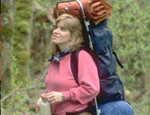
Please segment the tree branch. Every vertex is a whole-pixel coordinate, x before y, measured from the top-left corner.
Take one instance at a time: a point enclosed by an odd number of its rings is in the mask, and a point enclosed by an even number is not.
[[[1,99],[1,102],[5,101],[7,99],[12,96],[15,92],[20,91],[31,90],[37,88],[37,86],[32,86],[34,87],[26,88],[21,88],[13,90],[13,91]]]
[[[54,24],[55,20],[54,22],[53,13],[53,12],[51,8],[48,8],[48,18],[51,23]]]

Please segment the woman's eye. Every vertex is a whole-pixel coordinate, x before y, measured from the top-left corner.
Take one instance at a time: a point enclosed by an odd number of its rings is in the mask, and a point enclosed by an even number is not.
[[[56,26],[58,25],[54,26],[53,30],[54,28],[54,30],[59,29],[62,31],[66,31],[67,29],[62,26]]]
[[[61,27],[59,28],[63,31],[65,31],[67,30],[63,27]]]

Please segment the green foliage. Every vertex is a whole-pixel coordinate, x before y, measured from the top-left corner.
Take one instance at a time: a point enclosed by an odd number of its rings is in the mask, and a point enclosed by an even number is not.
[[[31,13],[32,9],[30,8],[29,10],[25,11],[20,10],[19,9],[18,14],[22,20],[22,17],[24,19],[28,19],[31,15]]]
[[[10,42],[11,39],[13,34],[12,35],[13,31],[13,17],[12,19],[13,15],[11,11],[10,13],[7,13],[1,17],[1,22],[2,20],[1,24],[1,28],[4,28],[2,29],[1,30],[1,35],[3,36],[2,41],[4,40],[8,42]]]
[[[30,10],[31,12],[32,8],[31,5],[32,7],[32,1],[30,0],[18,0],[16,3],[16,10],[18,11],[24,9],[26,9],[28,12]],[[25,12],[25,11],[24,10],[24,12]]]
[[[27,33],[28,35],[30,31],[29,28],[29,22],[22,20],[23,21],[19,21],[15,26],[18,31],[19,32],[26,35]]]
[[[149,64],[148,63],[144,63],[150,61],[149,54],[148,48],[149,50],[150,48],[149,44],[148,46],[149,40],[148,38],[150,33],[148,30],[148,26],[146,25],[150,24],[148,12],[141,9],[140,8],[137,3],[136,4],[133,0],[129,0],[124,3],[121,2],[123,1],[114,2],[113,4],[114,8],[114,12],[110,20],[110,25],[111,25],[114,36],[114,46],[118,53],[124,63],[123,63],[125,66],[124,73],[125,77],[129,75],[125,75],[131,73],[130,75],[134,75],[135,73],[135,76],[142,72],[143,73],[146,68],[142,67],[145,66],[149,66]],[[132,72],[130,69],[128,68],[132,68]]]
[[[36,21],[40,21],[40,19],[45,18],[46,20],[48,12],[46,9],[42,9],[42,11],[41,9],[39,13],[38,11],[35,15],[35,17]]]
[[[17,94],[15,91],[18,89],[22,86],[23,86],[23,85],[22,81],[18,80],[17,77],[20,71],[16,62],[17,62],[17,60],[14,56],[12,59],[13,59],[12,62],[10,69],[11,70],[11,74],[12,78],[10,82],[11,84],[11,90],[9,91],[14,91],[13,93],[14,93],[9,100],[10,101],[7,101],[1,105],[5,108],[7,108],[11,106],[13,108],[11,108],[13,112],[16,110],[20,109],[20,103],[15,103],[19,101],[17,100],[20,100],[27,97],[26,96],[26,95],[21,93]],[[22,110],[22,107],[21,108]]]
[[[124,68],[122,69],[118,68],[118,72],[123,80],[126,88],[130,91],[129,95],[126,97],[131,100],[130,101],[135,110],[135,114],[138,114],[140,111],[140,115],[144,115],[149,112],[147,111],[148,107],[148,103],[143,103],[141,99],[145,102],[149,102],[148,100],[148,96],[147,92],[150,92],[146,89],[150,87],[146,84],[150,84],[148,82],[150,78],[150,72],[148,69],[150,66],[150,55],[150,45],[148,45],[150,42],[150,31],[149,32],[150,24],[150,14],[149,16],[150,11],[144,9],[150,9],[150,7],[144,8],[142,8],[140,4],[137,3],[139,2],[134,2],[137,0],[125,0],[127,1],[119,0],[113,0],[112,2],[113,8],[114,6],[114,11],[112,15],[109,20],[109,25],[111,26],[114,37],[114,44],[113,46],[116,51],[118,54],[120,59],[124,66]],[[145,98],[142,97],[144,96]]]
[[[12,59],[13,59],[12,62],[10,69],[11,69],[11,74],[12,78],[10,82],[11,84],[11,91],[10,89],[8,93],[7,91],[7,94],[6,93],[5,89],[3,89],[3,95],[6,95],[9,94],[10,96],[10,98],[6,100],[2,103],[2,113],[5,112],[6,114],[5,110],[7,109],[9,110],[7,110],[8,114],[19,115],[22,113],[22,114],[28,112],[30,108],[29,107],[30,104],[32,104],[32,107],[34,102],[32,95],[31,97],[30,94],[30,92],[28,90],[32,89],[32,87],[34,86],[28,85],[25,86],[21,79],[18,79],[19,74],[21,71],[19,70],[21,70],[18,64],[17,65],[18,60],[17,58],[13,56]],[[30,91],[34,92],[38,92],[38,91],[34,89]],[[34,81],[32,85],[35,84]],[[32,97],[32,100],[31,98]]]
[[[12,59],[13,59],[12,62],[10,69],[11,70],[12,80],[11,78],[12,82],[11,80],[12,85],[10,86],[13,86],[12,89],[16,89],[17,87],[17,85],[15,85],[15,81],[17,81],[17,76],[19,72],[19,68],[17,66],[17,62],[16,64],[17,60],[14,56]]]
[[[11,44],[12,45],[13,29],[13,15],[12,10],[9,9],[12,8],[12,4],[10,2],[2,0],[1,3],[2,1],[1,5],[3,10],[2,9],[1,20],[1,28],[4,28],[2,29],[1,30],[1,42],[2,40],[1,49],[2,49],[1,52],[2,55],[0,56],[2,57],[1,60],[1,77],[3,80],[2,84],[1,82],[2,87],[5,87],[5,89],[8,93],[8,91],[11,87],[10,86],[10,82],[11,74],[10,69],[12,58],[11,60],[12,56],[12,48]]]
[[[37,74],[41,72],[45,72],[45,70],[43,70],[43,66],[44,68],[46,64],[49,57],[50,36],[51,32],[51,25],[53,25],[49,22],[48,17],[48,12],[47,8],[43,7],[44,8],[38,8],[40,7],[36,8],[35,8],[34,12],[34,16],[33,21],[34,19],[32,36],[32,41],[31,46],[32,44],[31,50],[32,48],[31,54],[31,58],[32,60],[30,64],[32,69],[31,73],[35,73]]]
[[[20,71],[19,75],[16,77],[22,81],[24,85],[30,84],[29,62],[30,56],[30,39],[29,37],[31,29],[30,30],[32,11],[32,1],[28,0],[17,0],[15,4],[15,11],[14,16],[15,14],[14,21],[14,25],[13,48],[13,55],[19,60],[16,62]]]
[[[34,1],[38,7],[44,7],[48,8],[52,6],[54,6],[52,5],[59,1],[61,0],[54,0],[56,1],[52,0],[34,0]]]

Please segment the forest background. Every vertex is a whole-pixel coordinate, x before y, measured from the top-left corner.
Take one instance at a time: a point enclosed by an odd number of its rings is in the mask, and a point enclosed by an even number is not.
[[[35,104],[37,100],[45,89],[44,79],[48,70],[49,61],[47,61],[50,57],[49,53],[50,49],[49,44],[54,21],[52,17],[52,9],[58,0],[1,0],[1,30],[2,50],[1,54],[2,58],[1,72],[2,84],[1,107],[2,115],[38,115],[35,111]],[[134,109],[136,115],[150,115],[150,69],[150,44],[150,0],[107,0],[113,5],[114,11],[108,22],[112,30],[114,39],[113,43],[113,47],[116,51],[125,68],[121,69],[117,65],[118,72],[120,76],[124,81],[126,96],[127,99],[131,104]]]

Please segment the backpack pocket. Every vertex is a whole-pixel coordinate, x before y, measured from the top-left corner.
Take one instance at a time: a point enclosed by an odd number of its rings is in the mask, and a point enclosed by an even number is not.
[[[115,75],[113,75],[107,78],[103,79],[100,80],[100,92],[98,96],[98,102],[101,103],[105,103],[111,101],[124,100],[124,89],[122,80],[121,80],[117,74]]]

